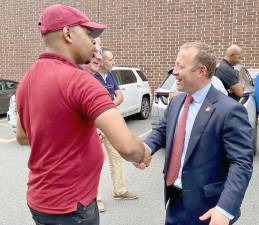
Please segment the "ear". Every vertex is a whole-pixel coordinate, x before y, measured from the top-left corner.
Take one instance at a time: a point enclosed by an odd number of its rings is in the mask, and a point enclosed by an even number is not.
[[[200,68],[200,76],[203,77],[207,77],[208,75],[208,70],[206,66],[205,65],[201,65]]]
[[[72,43],[72,38],[71,33],[69,27],[67,27],[67,26],[62,29],[63,36],[66,42],[71,43]]]

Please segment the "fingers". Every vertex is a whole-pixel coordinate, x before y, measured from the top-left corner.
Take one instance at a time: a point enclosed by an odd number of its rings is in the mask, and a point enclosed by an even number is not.
[[[100,129],[97,129],[97,133],[101,142],[102,143],[103,143],[105,136],[103,132],[102,133]]]
[[[134,162],[133,165],[137,168],[141,170],[144,170],[146,167],[147,166],[143,163],[138,163]]]
[[[203,221],[206,220],[210,219],[210,221],[209,225],[229,225],[229,221],[230,221],[227,217],[215,208],[212,208],[200,217],[198,218]]]
[[[152,156],[151,158],[151,152],[147,149],[145,147],[145,153],[144,157],[143,162],[144,163],[146,167],[148,167],[151,161]]]
[[[151,159],[152,159],[151,154],[151,152],[147,149],[145,149],[145,153],[144,157],[143,162],[139,163],[135,162],[132,164],[137,168],[141,170],[143,170],[150,165]]]
[[[210,217],[211,219],[211,210],[207,211],[206,213],[199,217],[199,218],[201,221],[208,220]]]

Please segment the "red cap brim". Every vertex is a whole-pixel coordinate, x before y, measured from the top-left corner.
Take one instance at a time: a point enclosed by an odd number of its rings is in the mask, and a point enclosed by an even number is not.
[[[94,22],[85,22],[87,23],[83,23],[79,25],[87,28],[91,30],[92,37],[95,38],[96,38],[101,35],[102,32],[104,31],[105,27],[103,24],[99,24]]]

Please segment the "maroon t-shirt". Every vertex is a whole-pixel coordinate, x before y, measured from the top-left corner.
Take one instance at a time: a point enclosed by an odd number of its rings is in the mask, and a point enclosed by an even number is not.
[[[17,92],[17,106],[22,126],[28,136],[31,152],[28,164],[30,171],[29,176],[27,198],[28,204],[31,208],[44,213],[55,214],[61,214],[75,211],[78,202],[86,205],[96,198],[100,174],[103,162],[103,153],[94,122],[98,115],[107,110],[116,106],[112,102],[108,93],[105,89],[96,79],[86,72],[78,69],[76,65],[60,55],[52,53],[42,53],[39,58],[31,67],[20,82]]]

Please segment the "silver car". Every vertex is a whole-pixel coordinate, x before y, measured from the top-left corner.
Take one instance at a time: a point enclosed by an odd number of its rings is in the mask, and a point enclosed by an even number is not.
[[[238,68],[240,81],[244,86],[244,94],[240,101],[244,106],[247,110],[250,123],[253,129],[254,143],[254,150],[256,155],[257,145],[256,147],[257,139],[257,123],[258,117],[257,119],[256,105],[254,95],[254,83],[248,71],[244,68]],[[154,91],[154,97],[153,102],[150,119],[151,117],[152,126],[155,127],[164,116],[164,112],[168,105],[169,101],[168,97],[175,82],[175,76],[172,75],[172,70],[170,70],[163,81],[160,87]],[[215,88],[218,87],[214,84]]]

